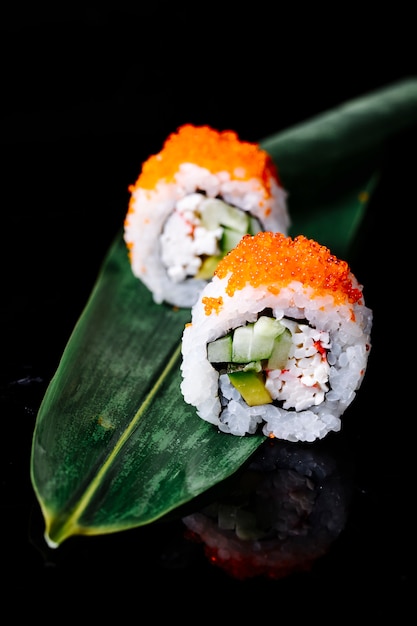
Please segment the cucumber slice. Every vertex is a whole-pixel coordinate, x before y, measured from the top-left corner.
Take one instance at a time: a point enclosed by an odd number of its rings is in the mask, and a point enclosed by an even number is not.
[[[268,360],[267,367],[268,370],[284,369],[287,363],[289,355],[290,348],[292,344],[292,337],[291,332],[286,327],[283,332],[274,340],[274,344],[272,352]]]
[[[230,251],[235,248],[240,241],[242,237],[245,233],[226,227],[223,227],[223,234],[220,243],[220,247],[222,251],[226,254]]]
[[[265,316],[261,316],[254,324],[253,330],[254,332],[254,339],[256,342],[257,338],[270,338],[274,339],[284,332],[286,328],[281,322],[281,321],[273,317]]]
[[[249,221],[249,226],[248,233],[252,235],[254,235],[263,230],[261,225],[257,218],[250,216]]]
[[[202,225],[209,230],[214,230],[220,226],[224,226],[245,234],[249,228],[249,215],[244,211],[228,204],[221,200],[214,198],[207,198],[201,202],[200,208]]]
[[[237,327],[234,331],[207,344],[207,358],[210,363],[229,363],[228,373],[247,371],[260,371],[262,367],[261,361],[268,360],[267,369],[283,369],[287,362],[292,341],[292,334],[280,321],[268,316],[261,316],[256,322]]]
[[[237,327],[234,331],[233,335],[232,350],[232,362],[239,363],[247,363],[253,360],[260,360],[256,358],[252,358],[253,330],[253,324],[248,324],[245,326]],[[269,358],[269,354],[264,358]]]
[[[252,370],[250,371],[242,371],[230,373],[228,374],[230,381],[234,387],[238,390],[242,397],[249,406],[257,406],[272,403],[272,399],[268,391],[265,387],[262,374]]]
[[[236,363],[247,363],[251,361],[259,361],[269,359],[273,350],[275,338],[284,332],[285,328],[280,321],[274,318],[265,316],[261,316],[255,323],[249,323],[245,326],[239,327],[234,330],[232,349],[232,361]]]
[[[224,226],[244,234],[248,233],[249,227],[249,214],[242,210],[232,206],[225,204],[225,208],[221,216],[219,221],[220,225]]]
[[[232,337],[230,333],[213,341],[207,344],[207,357],[209,362],[214,363],[229,363],[232,359]]]

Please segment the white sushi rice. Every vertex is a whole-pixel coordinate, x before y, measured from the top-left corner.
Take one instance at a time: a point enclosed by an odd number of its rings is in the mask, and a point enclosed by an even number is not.
[[[178,307],[191,307],[206,284],[206,280],[193,278],[201,264],[201,256],[217,254],[221,231],[209,231],[201,226],[199,215],[199,204],[202,198],[219,198],[231,205],[249,213],[259,221],[260,229],[287,234],[290,223],[286,200],[286,191],[278,185],[275,179],[270,179],[270,196],[265,196],[265,189],[259,180],[253,179],[248,181],[233,179],[227,171],[215,173],[191,163],[182,163],[172,183],[159,182],[153,191],[137,187],[133,191],[128,214],[125,221],[124,238],[131,251],[131,265],[134,275],[141,279],[151,292],[156,303],[166,302]]]
[[[240,436],[256,433],[261,428],[264,435],[294,442],[299,441],[311,442],[341,428],[341,416],[354,399],[364,377],[370,349],[370,334],[372,323],[372,311],[362,303],[336,305],[332,296],[315,297],[311,288],[294,281],[275,295],[268,291],[248,285],[230,297],[226,292],[228,276],[221,279],[215,276],[205,288],[192,310],[192,323],[184,329],[182,345],[182,377],[181,390],[186,402],[196,407],[198,416],[215,425],[222,432]],[[207,359],[207,344],[237,327],[256,320],[262,310],[271,309],[274,317],[282,321],[292,332],[293,342],[285,369],[268,372],[266,386],[276,402],[259,406],[248,406],[230,382],[227,374],[220,374]],[[224,303],[219,311],[207,316],[202,301],[202,296],[218,298],[221,294]],[[353,277],[353,286],[359,288],[357,281]]]

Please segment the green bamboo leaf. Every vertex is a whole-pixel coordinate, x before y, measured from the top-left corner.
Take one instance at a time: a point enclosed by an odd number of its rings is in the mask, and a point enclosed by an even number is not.
[[[302,234],[317,241],[326,246],[338,257],[344,259],[349,259],[352,248],[364,217],[368,203],[378,183],[380,175],[378,171],[374,171],[369,177],[358,181],[351,188],[332,197],[324,197],[318,201],[311,201],[308,212],[298,207],[296,218],[290,229],[290,235],[294,236]]]
[[[56,373],[49,386],[39,411],[33,444],[32,477],[46,523],[46,537],[50,545],[59,544],[70,535],[109,533],[148,523],[195,496],[230,474],[250,456],[263,438],[256,437],[239,442],[236,438],[220,436],[208,423],[196,418],[190,406],[184,403],[179,388],[180,380],[179,363],[182,332],[191,312],[154,304],[149,291],[132,275],[123,239],[120,233],[109,251],[88,303],[70,338]]]
[[[392,138],[417,123],[417,78],[411,77],[352,100],[283,131],[260,141],[261,146],[270,153],[277,165],[284,185],[289,192],[288,205],[294,220],[290,235],[302,233],[317,240],[342,258],[348,258],[365,213],[368,200],[378,181],[378,171],[389,143]]]
[[[260,141],[263,148],[270,153],[277,164],[285,186],[290,190],[290,199],[300,208],[309,207],[312,200],[329,191],[348,189],[365,174],[369,173],[371,167],[380,161],[389,140],[414,125],[417,119],[417,77],[411,77],[347,102],[331,110]],[[302,185],[300,185],[300,172],[302,176]]]
[[[41,404],[34,429],[30,468],[32,484],[45,520],[45,541],[54,548],[73,535],[94,535],[116,532],[150,523],[173,511],[236,472],[264,440],[263,436],[235,437],[218,433],[212,425],[198,418],[193,408],[184,402],[180,390],[180,352],[182,331],[190,316],[190,311],[154,304],[150,293],[131,272],[122,233],[118,233],[105,259],[89,299],[74,329]],[[368,96],[263,141],[278,165],[289,194],[293,233],[304,233],[327,245],[336,253],[347,252],[357,232],[368,201],[378,179],[379,156],[386,140],[417,119],[417,81],[407,81],[374,95]],[[380,124],[373,124],[378,111]],[[363,133],[369,138],[364,146]]]

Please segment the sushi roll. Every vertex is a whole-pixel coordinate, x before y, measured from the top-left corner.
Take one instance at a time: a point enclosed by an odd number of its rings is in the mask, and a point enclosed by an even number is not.
[[[199,417],[215,425],[224,433],[241,436],[262,431],[265,436],[294,442],[299,441],[311,442],[341,428],[341,416],[354,399],[364,377],[371,347],[372,310],[365,306],[363,290],[347,263],[339,259],[326,247],[302,235],[292,238],[279,233],[262,232],[244,236],[239,243],[218,265],[212,279],[203,290],[191,311],[191,321],[184,329],[182,338],[181,389],[185,402],[195,406]]]
[[[267,230],[287,233],[290,223],[286,201],[287,195],[280,181],[277,170],[269,155],[256,144],[241,141],[234,131],[217,131],[208,126],[194,126],[186,123],[168,137],[159,153],[151,156],[143,165],[139,177],[129,189],[131,195],[124,223],[124,235],[133,274],[141,280],[152,293],[154,301],[159,304],[163,302],[179,307],[191,307],[197,299],[199,293],[211,277],[219,260],[236,245],[243,235]]]

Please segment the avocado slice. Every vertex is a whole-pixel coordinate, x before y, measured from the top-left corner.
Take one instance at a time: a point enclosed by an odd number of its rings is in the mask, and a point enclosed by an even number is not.
[[[272,399],[267,389],[265,388],[263,376],[262,372],[257,372],[253,370],[241,371],[230,373],[228,374],[230,381],[234,387],[238,390],[242,397],[249,406],[257,406],[272,403]]]
[[[199,269],[195,275],[195,279],[207,280],[211,279],[217,266],[219,262],[223,257],[223,255],[212,255],[214,256],[209,256],[204,259]]]

